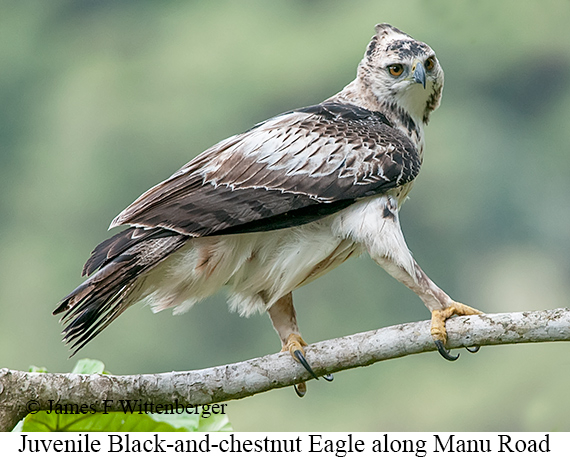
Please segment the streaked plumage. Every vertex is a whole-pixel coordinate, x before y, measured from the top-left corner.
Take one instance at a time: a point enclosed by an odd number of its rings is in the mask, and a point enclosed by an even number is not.
[[[420,170],[424,146],[423,127],[440,102],[444,74],[431,48],[387,24],[380,24],[367,49],[356,79],[339,93],[321,104],[287,112],[261,123],[246,132],[226,139],[199,155],[166,180],[149,190],[115,218],[111,227],[127,224],[131,227],[96,246],[82,273],[91,276],[61,302],[55,313],[65,312],[65,338],[77,351],[131,305],[145,298],[156,311],[173,307],[175,313],[183,311],[227,285],[230,307],[244,315],[268,310],[285,348],[292,334],[298,335],[290,293],[365,250],[387,271],[418,294],[431,311],[449,308],[454,302],[425,275],[413,259],[405,243],[399,224],[398,212]]]

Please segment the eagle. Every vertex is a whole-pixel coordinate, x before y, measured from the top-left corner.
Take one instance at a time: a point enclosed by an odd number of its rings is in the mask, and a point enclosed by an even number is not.
[[[317,378],[305,356],[305,343],[299,330],[291,292],[315,280],[349,259],[365,252],[388,273],[417,294],[431,313],[431,333],[437,350],[450,361],[458,358],[447,351],[445,322],[450,316],[478,314],[478,310],[454,301],[423,272],[408,249],[399,223],[399,210],[409,193],[423,161],[425,124],[440,103],[445,75],[432,48],[389,24],[378,24],[357,70],[357,77],[338,93],[319,104],[290,111],[260,123],[205,150],[165,180],[144,193],[114,219],[110,227],[129,226],[94,248],[82,271],[88,278],[61,301],[53,314],[63,313],[64,339],[76,353],[133,304],[145,300],[155,312],[170,308],[178,315],[222,288],[227,288],[229,308],[245,316],[267,312],[285,350]],[[301,397],[307,389],[303,382],[295,387]]]

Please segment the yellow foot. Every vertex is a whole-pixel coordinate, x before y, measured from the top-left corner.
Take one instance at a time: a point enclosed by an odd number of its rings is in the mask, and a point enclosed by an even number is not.
[[[306,359],[304,348],[307,344],[299,334],[291,333],[287,339],[287,343],[283,345],[282,352],[290,352],[291,356],[305,368],[315,379],[319,379]],[[303,397],[306,393],[306,384],[303,382],[295,385],[295,391],[299,397]],[[332,381],[334,379],[331,373],[322,377],[328,381]]]
[[[445,309],[432,311],[431,328],[431,334],[439,353],[448,360],[453,361],[458,359],[459,355],[453,357],[445,347],[447,339],[447,333],[445,325],[446,320],[455,314],[456,316],[481,314],[481,311],[478,310],[457,302],[452,302],[452,304]],[[478,348],[474,349],[475,350],[467,349],[471,352],[477,352]]]
[[[304,382],[294,385],[294,389],[298,397],[300,397],[300,398],[304,397],[307,391],[306,383]]]
[[[291,333],[287,339],[287,343],[283,345],[282,352],[286,352],[288,351],[295,360],[303,365],[306,370],[316,379],[318,378],[306,360],[304,348],[307,344],[299,334]],[[305,395],[307,390],[305,382],[294,385],[296,394],[301,398]]]
[[[287,343],[282,346],[282,352],[289,351],[294,359],[299,361],[296,357],[295,352],[300,351],[304,357],[305,353],[303,348],[308,345],[299,334],[291,333],[287,339]]]
[[[302,338],[299,334],[292,333],[288,336],[287,343],[282,346],[282,352],[288,351],[295,360],[303,365],[303,366],[316,380],[319,377],[316,375],[307,361],[305,357],[305,353],[304,348],[307,344]]]

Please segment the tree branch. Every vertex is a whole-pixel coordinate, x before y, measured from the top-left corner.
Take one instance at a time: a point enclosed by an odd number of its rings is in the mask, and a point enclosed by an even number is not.
[[[135,400],[157,404],[180,404],[203,405],[241,398],[308,380],[311,376],[287,353],[278,353],[237,363],[194,371],[121,376],[37,373],[0,369],[0,431],[9,431],[29,412],[30,406],[35,410],[48,410],[50,400],[61,405],[94,405],[98,411],[104,411],[106,399],[107,411],[121,411],[120,400]],[[430,335],[430,321],[423,321],[397,325],[313,344],[307,348],[307,359],[319,376],[404,356],[436,350]],[[553,310],[458,317],[447,320],[448,348],[553,341],[570,341],[570,309],[555,309]]]

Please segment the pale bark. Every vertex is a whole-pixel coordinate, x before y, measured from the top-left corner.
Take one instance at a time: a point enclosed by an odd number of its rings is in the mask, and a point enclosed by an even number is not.
[[[172,404],[176,400],[181,404],[203,405],[247,397],[262,392],[295,384],[310,378],[307,372],[287,353],[279,353],[237,363],[194,371],[122,376],[34,373],[4,369],[0,369],[0,431],[10,431],[28,412],[28,404],[41,410],[48,409],[50,400],[61,405],[94,404],[102,412],[104,405],[103,400],[110,400],[108,411],[120,410],[119,400],[128,399],[157,404]],[[429,332],[429,321],[397,325],[313,344],[307,348],[307,359],[319,376],[394,358],[436,350]],[[556,309],[552,310],[458,317],[447,320],[448,348],[554,341],[570,341],[570,309]]]

